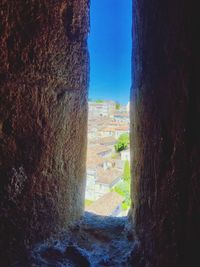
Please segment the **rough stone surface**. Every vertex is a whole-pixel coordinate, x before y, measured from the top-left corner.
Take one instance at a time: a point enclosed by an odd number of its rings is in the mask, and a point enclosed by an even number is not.
[[[145,262],[140,266],[159,267],[200,266],[199,248],[200,232],[200,182],[199,178],[200,172],[200,129],[199,125],[200,111],[200,92],[199,88],[200,80],[200,58],[199,49],[200,45],[198,32],[199,24],[199,15],[195,3],[184,0],[166,1],[155,0],[151,1],[135,0],[133,4],[133,84],[131,100],[131,119],[132,173],[133,177],[132,188],[133,210],[132,214],[136,236],[140,244],[140,252],[135,253],[137,258],[144,258]]]
[[[0,135],[0,261],[6,258],[6,254],[19,254],[20,247],[27,246],[36,241],[41,240],[57,233],[75,219],[82,215],[85,183],[85,163],[86,145],[88,66],[87,37],[89,25],[89,0],[61,0],[57,1],[51,0],[26,0],[12,1],[0,0],[0,7]]]
[[[86,213],[82,220],[73,225],[70,229],[70,231],[63,234],[61,239],[57,240],[53,239],[36,245],[33,249],[27,252],[26,258],[22,259],[14,264],[12,267],[24,267],[29,266],[34,267],[38,266],[47,267],[103,267],[107,266],[112,267],[132,267],[131,256],[134,252],[137,245],[131,237],[130,239],[130,223],[126,217],[117,218],[115,217],[106,217],[95,215],[90,213]]]

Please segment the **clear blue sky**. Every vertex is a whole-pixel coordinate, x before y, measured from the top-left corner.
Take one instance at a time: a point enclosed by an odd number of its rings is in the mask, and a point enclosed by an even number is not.
[[[90,65],[90,77],[89,98],[96,99],[112,99],[120,102],[121,103],[127,103],[129,99],[131,82],[131,38],[132,16],[132,0],[91,0],[91,9],[90,18],[91,22],[89,39]]]

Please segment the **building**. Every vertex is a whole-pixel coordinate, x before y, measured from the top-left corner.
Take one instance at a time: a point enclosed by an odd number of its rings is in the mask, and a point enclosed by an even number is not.
[[[97,155],[103,158],[110,157],[112,153],[112,147],[107,146],[103,145],[93,144],[95,145],[89,145],[87,152],[87,155],[90,161],[91,160],[93,159],[95,155]]]
[[[129,123],[129,114],[126,112],[121,112],[117,111],[119,112],[115,112],[113,116],[113,120],[117,122],[125,122]]]
[[[115,137],[115,127],[111,126],[110,127],[106,127],[102,129],[101,130],[101,136],[102,138],[107,137]]]
[[[88,206],[87,206],[85,210],[102,216],[119,216],[122,211],[122,203],[124,199],[122,196],[115,192],[109,192]]]
[[[113,101],[103,101],[102,103],[92,102],[91,101],[88,103],[89,109],[89,114],[93,117],[108,117],[113,116],[114,113],[116,108],[115,109],[116,103]]]
[[[100,145],[109,146],[115,147],[114,146],[117,142],[117,141],[114,137],[110,136],[109,137],[105,137],[100,139],[99,142]]]
[[[89,116],[88,123],[88,140],[97,140],[101,138],[101,129],[106,127],[110,124],[112,120],[110,118],[106,117],[96,117],[90,118]]]
[[[130,111],[130,102],[128,102],[126,106],[126,110],[128,114]]]
[[[130,163],[130,149],[125,149],[127,150],[124,150],[120,152],[122,162],[123,161],[124,161],[128,160]]]
[[[114,168],[105,170],[99,168],[97,171],[97,178],[95,182],[95,194],[96,198],[98,198],[109,192],[115,186],[121,181],[122,173],[118,170]]]
[[[116,112],[116,103],[113,101],[105,101],[101,103],[89,102],[88,136],[87,164],[87,175],[86,192],[85,199],[95,201],[111,191],[114,186],[118,184],[121,180],[123,169],[124,161],[120,159],[123,157],[119,154],[117,159],[113,159],[112,156],[115,151],[114,145],[117,143],[117,140],[121,134],[125,133],[129,133],[129,120],[127,120],[127,115],[125,110]]]
[[[125,134],[129,134],[130,130],[129,131],[129,126],[125,125],[127,126],[119,126],[115,128],[115,138],[118,139],[120,135]]]
[[[124,161],[123,161],[120,159],[113,159],[112,161],[113,167],[121,171],[122,174],[124,167]]]
[[[86,190],[86,194],[85,198],[89,200],[95,200],[101,197],[107,193],[116,185],[121,181],[122,172],[114,168],[106,168],[108,169],[101,168],[97,167],[99,168],[87,168],[87,177]]]
[[[100,170],[104,171],[109,169],[112,167],[112,163],[111,163],[109,158],[111,151],[112,153],[112,148],[104,146],[96,145],[93,147],[89,147],[88,149],[87,164],[87,176],[86,189],[86,193],[85,198],[89,200],[96,200],[100,196],[103,194],[99,192],[99,186],[98,182],[96,185],[96,182],[99,178],[100,172],[101,174]],[[103,191],[107,192],[110,190],[105,190]]]

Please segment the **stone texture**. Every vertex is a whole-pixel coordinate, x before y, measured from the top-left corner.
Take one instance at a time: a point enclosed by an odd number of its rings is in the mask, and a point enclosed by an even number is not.
[[[105,266],[114,267],[130,267],[133,265],[130,261],[132,252],[136,249],[137,245],[133,240],[129,238],[130,228],[131,226],[126,217],[117,218],[119,217],[100,216],[86,212],[82,220],[73,225],[68,233],[58,240],[52,240],[49,242],[43,242],[35,246],[30,252],[26,259],[20,259],[13,267],[39,266],[52,267],[59,267],[63,266],[74,267],[107,267]]]
[[[0,5],[0,140],[0,259],[6,259],[6,254],[19,254],[20,247],[29,246],[34,242],[48,237],[61,231],[72,221],[79,218],[83,211],[83,205],[85,182],[85,167],[87,119],[88,56],[87,45],[87,37],[89,25],[89,0],[61,0],[57,1],[51,0],[27,0],[11,1],[1,0]]]
[[[131,121],[132,173],[133,177],[132,190],[133,207],[132,212],[135,233],[140,243],[140,258],[146,261],[140,266],[157,267],[200,266],[199,250],[200,230],[200,182],[199,178],[200,170],[200,129],[199,125],[200,111],[200,93],[199,89],[200,77],[200,59],[199,50],[200,44],[198,36],[198,10],[194,3],[184,0],[166,1],[154,0],[150,1],[136,0],[133,3],[133,83],[131,101]]]

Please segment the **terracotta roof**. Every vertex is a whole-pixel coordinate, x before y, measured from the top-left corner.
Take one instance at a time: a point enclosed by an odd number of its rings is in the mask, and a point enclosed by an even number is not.
[[[100,131],[107,132],[115,132],[115,128],[113,127],[107,127],[105,128],[104,128]]]
[[[101,145],[106,144],[113,143],[114,144],[118,141],[113,137],[103,137],[105,138],[101,138],[99,141],[99,142]]]
[[[97,200],[87,207],[86,208],[85,210],[89,212],[90,212],[104,216],[108,216],[113,214],[112,213],[116,208],[118,205],[122,203],[124,199],[122,196],[115,192],[109,192],[102,197]]]
[[[89,117],[88,122],[90,124],[97,124],[95,123],[102,124],[107,124],[113,120],[107,117],[96,117],[92,118],[94,117]]]
[[[103,146],[108,145],[108,146],[110,145],[114,145],[117,141],[115,138],[110,136],[111,137],[98,138],[98,137],[95,139],[89,140],[88,144],[92,147],[92,146],[97,145],[105,145]]]
[[[120,126],[125,126],[129,123],[125,122],[112,121],[111,123],[110,121],[110,126],[117,126],[115,125]]]
[[[117,132],[118,131],[129,131],[129,126],[119,126],[115,128]]]
[[[103,158],[97,155],[93,154],[94,155],[89,155],[87,156],[87,160],[86,165],[87,163],[87,168],[94,168],[98,167],[98,166],[103,164],[105,160],[105,158]]]
[[[129,126],[127,125],[123,125],[119,126],[112,126],[103,128],[101,131],[105,132],[109,132],[122,131],[129,131]]]
[[[129,117],[129,114],[124,112],[123,113],[119,112],[115,112],[114,115],[115,116],[125,117]]]
[[[112,151],[112,149],[108,147],[101,145],[97,145],[89,147],[88,148],[87,155],[91,155],[100,154],[100,153]]]
[[[97,174],[97,180],[96,182],[98,183],[110,185],[115,181],[119,179],[120,177],[121,179],[122,173],[118,170],[113,168],[111,169],[106,170],[102,169],[98,169]]]

